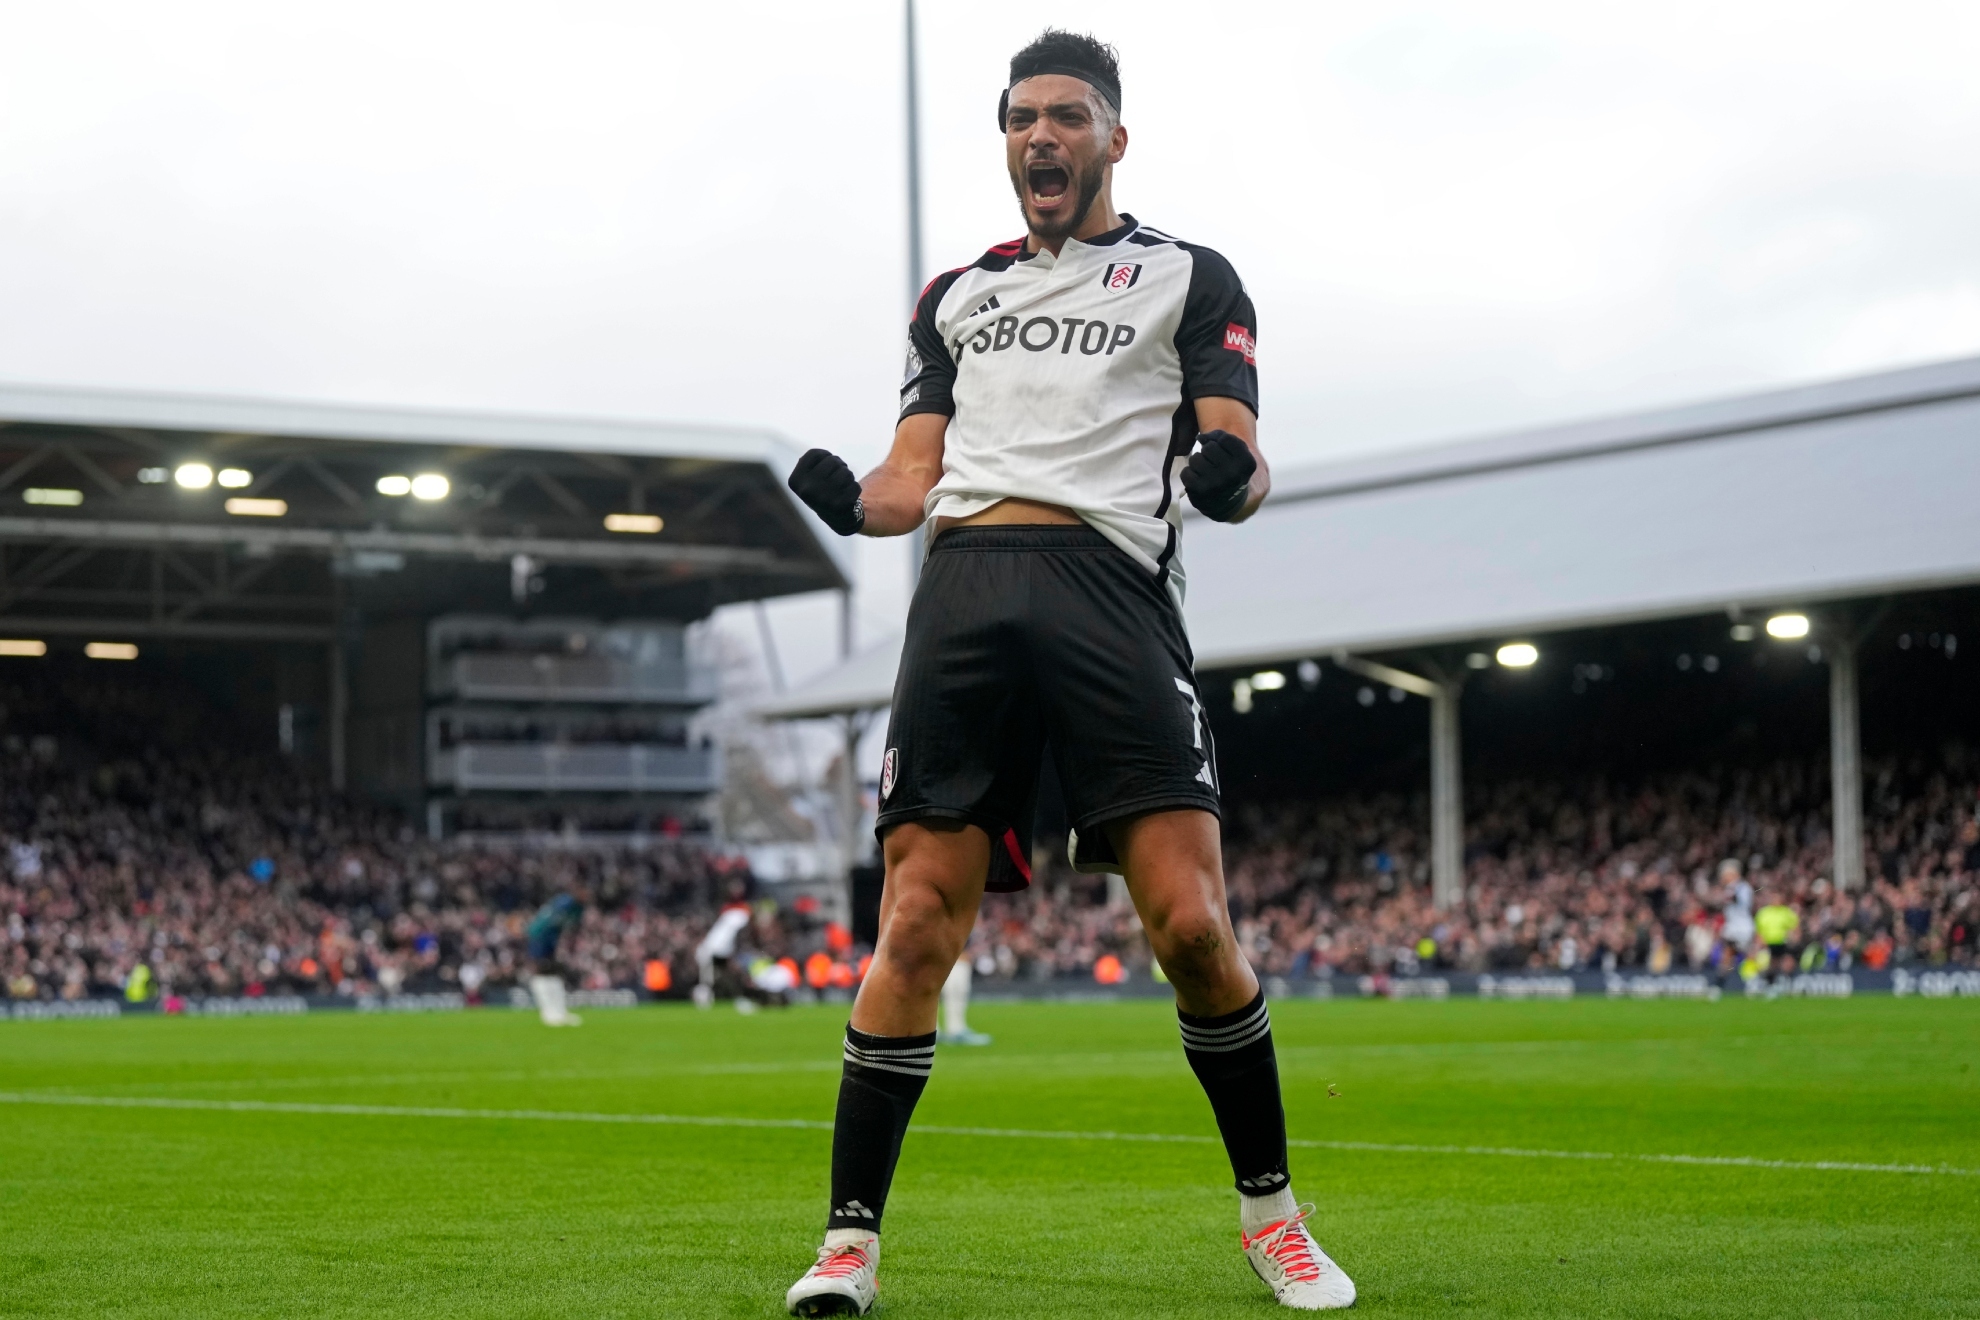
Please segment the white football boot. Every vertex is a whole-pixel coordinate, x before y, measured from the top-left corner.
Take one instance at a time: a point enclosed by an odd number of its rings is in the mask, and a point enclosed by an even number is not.
[[[877,1297],[877,1264],[880,1246],[877,1234],[853,1230],[832,1230],[819,1250],[817,1262],[787,1291],[787,1310],[793,1316],[867,1315]]]
[[[1342,1309],[1353,1305],[1357,1294],[1353,1283],[1317,1244],[1304,1222],[1314,1206],[1310,1203],[1300,1206],[1293,1217],[1264,1227],[1256,1234],[1241,1233],[1241,1245],[1252,1268],[1271,1289],[1280,1304],[1298,1310]]]

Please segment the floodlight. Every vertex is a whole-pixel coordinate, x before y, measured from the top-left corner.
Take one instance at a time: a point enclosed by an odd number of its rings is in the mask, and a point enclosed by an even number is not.
[[[187,489],[204,489],[210,486],[215,478],[212,467],[202,463],[187,463],[179,466],[173,474],[176,484]]]
[[[161,467],[147,467],[139,470],[135,477],[140,484],[162,484],[170,480],[170,473],[168,469]]]
[[[46,641],[29,639],[0,639],[0,656],[13,657],[40,657],[46,655],[47,647]]]
[[[612,513],[604,517],[604,525],[607,531],[618,533],[657,534],[662,530],[664,523],[659,515],[635,513]]]
[[[410,478],[401,474],[380,476],[376,483],[376,488],[379,493],[391,497],[402,497],[411,493],[413,484]]]
[[[285,500],[278,499],[243,497],[234,497],[225,501],[224,507],[227,514],[239,516],[276,517],[285,516],[288,507]]]
[[[1250,680],[1253,689],[1259,691],[1275,691],[1285,687],[1287,681],[1283,672],[1275,670],[1257,672]]]
[[[410,492],[414,498],[424,501],[438,501],[447,498],[451,488],[449,480],[443,475],[435,473],[422,473],[413,477],[410,486]]]
[[[1238,678],[1232,684],[1233,709],[1237,714],[1249,713],[1253,707],[1253,688],[1250,679]]]
[[[239,468],[222,468],[217,475],[218,484],[224,488],[233,489],[241,489],[253,484],[253,475],[250,471]]]
[[[1492,662],[1491,657],[1482,652],[1472,652],[1467,655],[1465,661],[1467,667],[1476,670],[1482,670],[1488,668]]]
[[[1744,642],[1753,640],[1757,632],[1751,625],[1741,623],[1732,625],[1730,632],[1731,641]]]
[[[23,499],[27,504],[54,506],[77,506],[83,502],[83,492],[75,489],[61,488],[27,488],[23,493]]]
[[[1535,664],[1540,654],[1533,644],[1522,642],[1514,642],[1500,646],[1496,652],[1496,659],[1500,665],[1510,667],[1527,667]]]
[[[125,661],[137,659],[139,649],[135,644],[120,642],[89,642],[84,648],[86,656],[91,659]]]
[[[1791,640],[1806,637],[1810,630],[1810,621],[1806,615],[1795,613],[1788,613],[1773,616],[1768,619],[1765,626],[1768,635],[1776,639]]]

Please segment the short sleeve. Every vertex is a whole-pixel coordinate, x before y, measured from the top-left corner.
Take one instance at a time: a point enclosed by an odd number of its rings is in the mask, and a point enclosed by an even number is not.
[[[1257,327],[1253,305],[1233,267],[1223,256],[1207,248],[1184,244],[1192,259],[1192,272],[1176,340],[1183,376],[1183,396],[1190,400],[1205,397],[1230,397],[1247,405],[1256,416],[1259,406],[1255,350]]]
[[[919,299],[909,329],[905,368],[901,387],[899,418],[925,413],[954,417],[953,391],[957,367],[935,324],[939,306],[960,272],[948,272],[929,283]]]

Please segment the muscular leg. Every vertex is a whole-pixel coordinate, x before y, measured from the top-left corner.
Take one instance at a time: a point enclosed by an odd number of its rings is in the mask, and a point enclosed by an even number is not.
[[[933,819],[899,825],[888,832],[884,845],[885,879],[880,912],[880,931],[872,965],[859,990],[852,1013],[852,1025],[863,1032],[887,1036],[918,1035],[935,1030],[939,992],[967,940],[980,905],[988,866],[990,840],[982,828]]]
[[[938,997],[972,927],[987,875],[989,839],[981,828],[940,821],[901,824],[890,830],[884,842],[885,874],[877,949],[856,1000],[846,1037],[845,1060],[834,1130],[828,1247],[859,1240],[878,1229],[905,1131],[932,1066]]]
[[[1219,821],[1205,810],[1177,810],[1159,812],[1109,824],[1107,829],[1153,952],[1172,982],[1180,1009],[1195,1016],[1220,1016],[1244,1007],[1259,993],[1256,977],[1238,949],[1229,918],[1222,870]]]
[[[1222,875],[1219,822],[1205,810],[1172,810],[1111,824],[1108,831],[1152,948],[1175,988],[1186,1057],[1211,1102],[1242,1198],[1243,1228],[1248,1235],[1290,1218],[1296,1209],[1290,1195],[1284,1113],[1268,1012],[1255,975],[1238,948],[1229,918]]]

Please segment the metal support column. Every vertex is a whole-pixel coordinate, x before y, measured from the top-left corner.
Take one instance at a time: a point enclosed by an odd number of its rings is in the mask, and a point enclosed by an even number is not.
[[[1830,637],[1827,648],[1830,667],[1830,703],[1831,725],[1833,880],[1840,890],[1857,890],[1863,885],[1864,859],[1862,828],[1862,784],[1856,638]]]
[[[918,48],[915,0],[904,0],[905,67],[905,124],[907,227],[907,304],[911,320],[914,315],[923,285],[923,236],[918,82]],[[903,539],[909,551],[908,582],[910,598],[917,586],[922,567],[923,537],[917,532]]]
[[[1459,713],[1464,679],[1445,676],[1452,671],[1427,658],[1423,662],[1435,677],[1431,678],[1339,651],[1334,654],[1335,662],[1349,671],[1428,699],[1431,703],[1432,902],[1439,909],[1451,908],[1462,899],[1464,830]]]
[[[852,871],[861,853],[859,833],[861,821],[857,759],[859,745],[870,725],[873,713],[869,711],[854,711],[843,714],[840,719],[844,742],[837,793],[841,826],[840,835],[843,875],[842,889],[845,921],[849,924],[853,910]]]
[[[1462,789],[1460,715],[1461,683],[1439,682],[1431,696],[1432,903],[1438,909],[1449,910],[1461,901],[1463,893],[1464,818]]]
[[[346,650],[340,638],[331,642],[328,649],[329,674],[328,729],[329,765],[331,788],[341,793],[347,788],[347,757],[346,732],[349,701]]]

